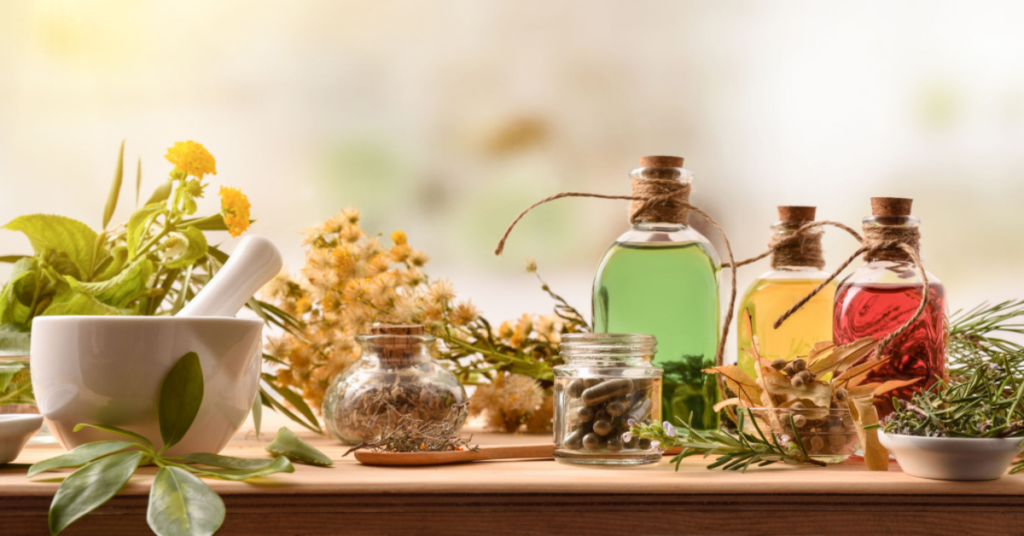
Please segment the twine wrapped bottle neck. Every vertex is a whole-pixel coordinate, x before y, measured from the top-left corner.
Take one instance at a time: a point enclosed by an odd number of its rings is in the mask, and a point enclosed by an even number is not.
[[[801,226],[799,224],[791,231],[784,231],[773,236],[768,245],[771,252],[770,264],[773,269],[778,269],[788,267],[811,267],[821,270],[825,265],[821,232],[797,232]]]
[[[920,255],[920,230],[915,226],[865,225],[863,229],[864,233],[864,257],[867,262],[876,261],[909,262],[915,261],[906,248],[912,249],[916,255]]]
[[[670,223],[688,225],[689,211],[689,197],[691,190],[691,184],[673,179],[659,178],[651,176],[632,179],[632,201],[630,205],[629,220],[631,224],[642,223]]]

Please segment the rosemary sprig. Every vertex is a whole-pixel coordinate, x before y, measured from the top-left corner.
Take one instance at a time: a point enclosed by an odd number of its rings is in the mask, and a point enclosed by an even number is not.
[[[682,460],[688,457],[702,455],[706,458],[717,455],[715,461],[708,465],[707,469],[737,470],[743,472],[752,465],[762,467],[781,462],[789,464],[806,464],[822,466],[826,464],[809,456],[797,431],[794,438],[777,436],[771,429],[767,437],[746,407],[738,410],[737,432],[731,433],[721,430],[696,430],[688,423],[681,421],[679,430],[669,423],[644,425],[635,423],[628,434],[657,442],[661,449],[683,448],[682,452],[671,459],[678,471]],[[749,417],[756,433],[745,432],[744,421]],[[793,431],[797,430],[797,426],[791,422]]]
[[[1006,338],[1006,335],[1015,336],[1024,335],[1024,299],[1005,301],[995,305],[984,302],[967,311],[959,310],[950,317],[949,340],[950,374],[955,379],[965,378],[979,365],[993,363],[1010,370],[1024,370],[1024,345]]]

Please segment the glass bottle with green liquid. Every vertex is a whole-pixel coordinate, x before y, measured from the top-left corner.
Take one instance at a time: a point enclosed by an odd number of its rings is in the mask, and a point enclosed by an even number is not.
[[[635,200],[631,214],[632,227],[609,247],[600,263],[594,282],[593,297],[594,331],[598,333],[634,333],[655,335],[659,349],[652,363],[664,370],[663,385],[663,414],[666,421],[677,424],[678,420],[689,421],[696,429],[716,429],[719,425],[719,418],[713,407],[720,397],[715,376],[701,371],[716,366],[716,351],[719,341],[719,274],[721,266],[717,253],[707,238],[688,224],[686,210],[677,211],[655,204],[640,208]],[[693,173],[683,168],[683,158],[657,156],[640,158],[640,167],[630,173],[635,193],[649,186],[648,182],[677,181],[688,195]]]

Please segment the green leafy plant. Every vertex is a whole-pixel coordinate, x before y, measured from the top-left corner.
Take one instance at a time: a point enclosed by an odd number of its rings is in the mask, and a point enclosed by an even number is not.
[[[27,355],[29,334],[34,317],[49,315],[173,315],[194,297],[230,257],[207,238],[209,232],[227,232],[236,237],[249,227],[249,202],[238,189],[221,187],[221,212],[198,218],[196,200],[204,197],[204,175],[216,173],[214,157],[199,143],[179,142],[168,150],[167,158],[174,166],[168,176],[124,224],[111,224],[121,193],[124,174],[124,143],[121,147],[99,232],[79,220],[57,215],[37,214],[20,216],[1,228],[23,233],[30,241],[34,254],[0,256],[0,262],[14,263],[11,275],[0,291],[0,347]],[[296,390],[280,385],[274,375],[263,376],[260,401],[313,431],[321,432],[316,418]],[[247,306],[270,325],[300,334],[303,324],[277,307],[253,298]],[[0,390],[0,400],[17,396],[32,404],[31,383],[27,381]],[[135,179],[135,203],[138,208],[142,178],[140,162]],[[269,355],[263,356],[277,368],[288,366]],[[282,398],[298,410],[299,417],[280,402]]]
[[[753,416],[749,414],[755,433],[745,432],[744,424],[750,411],[746,408],[739,408],[737,412],[738,432],[732,433],[722,430],[698,430],[683,421],[678,429],[669,423],[644,425],[635,423],[624,439],[628,440],[636,437],[653,442],[653,446],[663,449],[683,448],[681,452],[671,459],[677,471],[685,458],[696,456],[717,456],[716,460],[707,466],[709,470],[718,468],[744,472],[752,465],[760,467],[780,463],[825,466],[825,463],[814,459],[810,456],[798,431],[791,437],[779,436],[769,429],[767,436]],[[792,429],[797,430],[795,423],[790,422]]]
[[[293,437],[272,443],[275,459],[248,459],[205,453],[190,454],[179,457],[166,456],[165,452],[183,439],[196,418],[202,403],[204,390],[200,360],[196,353],[190,352],[180,358],[165,377],[159,395],[158,414],[162,445],[159,449],[148,439],[136,433],[116,427],[96,424],[79,424],[74,431],[89,427],[117,434],[126,438],[84,444],[62,455],[35,464],[28,469],[28,477],[61,468],[79,468],[63,480],[51,504],[49,515],[50,534],[56,535],[74,522],[105,503],[120,491],[140,466],[152,464],[159,467],[150,491],[147,518],[148,526],[158,535],[189,535],[212,534],[219,529],[225,518],[225,507],[222,499],[196,475],[209,476],[235,481],[294,471],[291,459],[299,461],[316,460],[318,465],[329,465],[331,460],[284,428],[278,434]]]
[[[0,406],[10,404],[35,404],[31,383],[30,372],[26,364],[17,362],[13,363],[0,364]]]
[[[930,437],[979,438],[1024,437],[1024,376],[1020,372],[991,363],[978,365],[963,381],[949,383],[940,381],[927,390],[918,393],[909,401],[894,400],[895,411],[883,419],[880,425],[886,433]]]

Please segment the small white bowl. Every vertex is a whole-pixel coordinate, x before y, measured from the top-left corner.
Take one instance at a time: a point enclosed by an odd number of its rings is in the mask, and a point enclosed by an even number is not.
[[[21,451],[32,436],[41,429],[43,417],[37,414],[0,414],[0,465],[9,463],[17,458]]]
[[[880,443],[893,454],[904,472],[915,477],[940,480],[967,481],[982,481],[999,479],[1006,471],[1012,461],[1023,449],[1019,446],[1024,438],[946,438],[924,437],[879,433]]]

